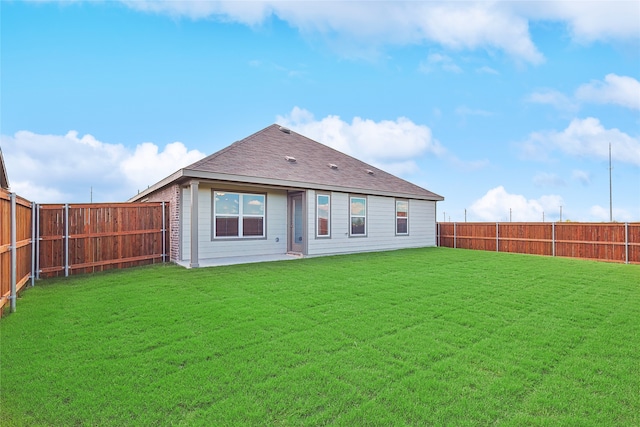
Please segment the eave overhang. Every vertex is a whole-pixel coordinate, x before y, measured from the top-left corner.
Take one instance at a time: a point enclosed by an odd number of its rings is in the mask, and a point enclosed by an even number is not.
[[[310,189],[324,191],[331,191],[402,198],[432,201],[443,201],[444,197],[437,195],[427,195],[411,193],[385,191],[381,190],[332,185],[258,177],[210,172],[188,169],[181,169],[176,172],[129,199],[128,202],[134,202],[143,199],[150,194],[167,186],[174,183],[183,183],[193,179],[211,181],[219,181],[233,183],[260,185],[293,189]]]

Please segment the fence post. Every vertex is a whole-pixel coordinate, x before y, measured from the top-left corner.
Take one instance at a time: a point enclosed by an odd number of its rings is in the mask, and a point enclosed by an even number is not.
[[[499,224],[500,223],[496,222],[496,252],[499,252]]]
[[[40,265],[39,261],[40,249],[40,205],[36,203],[36,209],[35,214],[37,215],[36,222],[36,233],[35,233],[37,249],[36,250],[36,256],[35,271],[36,279],[40,280]]]
[[[629,237],[628,224],[626,221],[625,226],[625,264],[629,264]]]
[[[16,246],[17,242],[16,229],[16,193],[10,193],[10,235],[10,310],[12,313],[16,311],[16,285],[17,255]]]
[[[165,207],[165,203],[163,200],[162,205],[162,260],[163,264],[165,262],[166,252],[165,242],[166,240],[166,228]]]
[[[69,205],[65,203],[64,208],[64,220],[65,224],[64,231],[64,246],[65,254],[64,258],[65,266],[64,264],[65,277],[68,277],[69,273]]]
[[[454,249],[457,248],[456,241],[456,224],[455,222],[453,223],[454,229]]]
[[[552,256],[555,257],[556,248],[555,235],[555,222],[553,222],[552,225]]]
[[[32,223],[31,234],[31,275],[30,279],[32,288],[34,286],[35,278],[35,265],[36,243],[36,203],[32,201],[31,208]]]
[[[438,247],[441,247],[441,231],[440,226],[442,225],[438,222],[436,222],[437,228],[437,243],[436,243]]]

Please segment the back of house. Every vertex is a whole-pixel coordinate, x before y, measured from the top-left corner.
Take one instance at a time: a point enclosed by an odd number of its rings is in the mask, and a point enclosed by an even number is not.
[[[436,205],[443,197],[281,126],[274,124],[203,159],[178,171],[135,196],[129,201],[167,201],[171,207],[171,260],[196,268],[210,260],[238,257],[250,257],[286,255],[313,256],[431,246],[436,245]]]

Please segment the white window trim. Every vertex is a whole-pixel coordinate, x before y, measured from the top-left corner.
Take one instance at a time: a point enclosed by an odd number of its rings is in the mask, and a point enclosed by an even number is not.
[[[316,238],[323,239],[327,239],[331,238],[331,195],[326,193],[317,193],[316,196]],[[327,230],[328,234],[324,235],[319,234],[320,229],[318,225],[320,219],[319,214],[320,211],[319,206],[320,205],[319,200],[320,197],[328,197],[328,207]]]
[[[408,236],[409,234],[409,227],[410,205],[409,200],[403,199],[396,199],[395,202],[395,234],[398,236]],[[398,203],[400,202],[406,202],[407,204],[407,215],[406,217],[402,217],[398,216]],[[399,233],[398,230],[398,219],[406,219],[407,223],[406,230],[408,230],[404,233]]]
[[[212,239],[217,240],[245,240],[266,239],[266,231],[267,221],[266,217],[267,213],[267,195],[263,193],[250,193],[234,191],[229,191],[218,189],[213,189],[212,194]],[[221,192],[238,195],[239,207],[238,214],[224,214],[218,215],[216,212],[216,192]],[[218,216],[223,217],[238,217],[238,236],[216,236],[216,219]],[[259,215],[243,214],[243,197],[246,196],[260,196],[264,198],[264,215]],[[263,220],[262,235],[243,236],[243,218],[262,218]]]
[[[368,227],[368,200],[366,196],[349,196],[349,237],[367,237]],[[365,202],[365,211],[364,215],[353,215],[351,209],[352,204],[354,199],[363,199]],[[352,218],[364,218],[364,234],[352,234]]]

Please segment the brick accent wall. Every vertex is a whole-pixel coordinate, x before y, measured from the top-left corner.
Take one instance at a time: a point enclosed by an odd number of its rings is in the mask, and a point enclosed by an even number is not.
[[[153,193],[148,196],[147,201],[152,202],[169,202],[169,229],[170,236],[169,255],[171,261],[176,261],[180,259],[180,215],[181,193],[180,186],[175,184]]]

